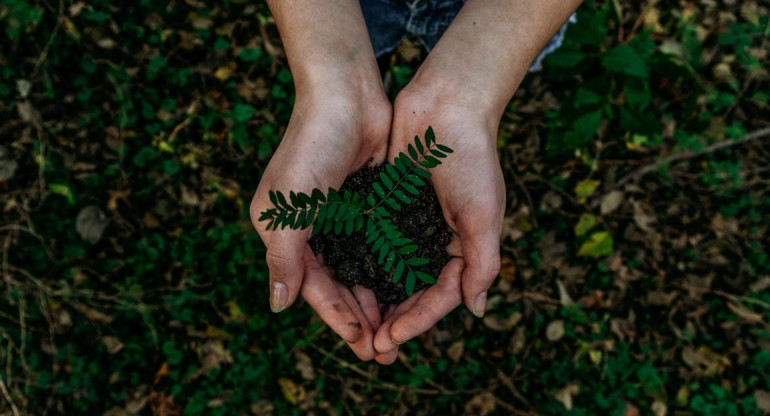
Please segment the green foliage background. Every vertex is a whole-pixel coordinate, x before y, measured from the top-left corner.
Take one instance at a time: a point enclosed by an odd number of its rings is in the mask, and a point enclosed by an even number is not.
[[[504,114],[498,143],[508,185],[509,209],[503,236],[503,270],[490,295],[490,308],[483,321],[459,309],[428,334],[403,346],[399,360],[392,368],[359,362],[303,303],[280,315],[268,314],[265,251],[247,216],[250,198],[287,122],[293,99],[292,82],[269,11],[260,3],[232,0],[209,5],[201,1],[59,2],[0,0],[0,167],[2,266],[0,285],[0,414],[426,414],[665,415],[760,415],[770,410],[770,261],[767,252],[770,204],[768,158],[768,42],[770,22],[766,2],[679,2],[677,7],[586,1],[562,48],[546,60],[544,72],[529,76]],[[403,48],[390,64],[397,87],[408,81],[417,64]]]

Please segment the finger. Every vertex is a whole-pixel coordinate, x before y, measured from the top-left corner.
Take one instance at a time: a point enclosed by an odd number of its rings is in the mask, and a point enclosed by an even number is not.
[[[363,328],[360,322],[340,293],[340,287],[319,267],[311,267],[306,268],[306,274],[302,288],[302,296],[328,326],[344,340],[350,344],[355,344],[363,337]]]
[[[500,269],[499,233],[490,232],[482,234],[478,234],[462,238],[462,251],[466,266],[462,274],[462,291],[465,304],[472,313],[478,317],[483,317],[486,305],[487,291],[499,273]]]
[[[463,259],[459,258],[452,258],[444,268],[435,285],[428,288],[416,304],[395,319],[389,331],[391,340],[396,345],[401,344],[427,331],[461,303],[461,275],[465,266]]]
[[[374,332],[369,323],[367,318],[357,300],[349,288],[338,282],[334,282],[343,300],[355,316],[361,329],[361,337],[355,342],[348,342],[348,345],[357,357],[364,361],[372,360],[377,354],[373,346],[373,340]]]
[[[393,363],[397,359],[398,355],[398,347],[389,352],[377,355],[374,359],[380,364],[385,365],[389,365]]]
[[[462,241],[456,233],[452,232],[452,234],[450,237],[450,241],[446,248],[447,254],[452,257],[463,257],[462,252]]]
[[[397,318],[414,306],[425,293],[425,289],[414,294],[398,306],[391,305],[389,311],[386,313],[385,318],[374,337],[374,346],[376,351],[381,354],[390,352],[398,349],[398,344],[394,343],[391,337],[390,333],[392,325]]]
[[[303,260],[305,256],[305,249],[310,250],[306,243],[306,232],[299,232],[292,230],[279,230],[271,233],[267,244],[266,260],[269,270],[270,292],[270,307],[273,312],[281,312],[294,302],[301,289],[305,266]]]
[[[352,292],[367,320],[372,330],[375,331],[380,327],[382,320],[379,305],[373,291],[361,285],[357,285],[352,288]]]

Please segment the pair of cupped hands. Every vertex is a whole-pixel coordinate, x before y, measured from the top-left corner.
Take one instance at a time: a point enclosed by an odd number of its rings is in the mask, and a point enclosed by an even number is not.
[[[500,266],[499,240],[505,201],[504,183],[496,150],[496,138],[499,116],[481,113],[477,102],[433,88],[422,88],[414,81],[400,92],[392,105],[380,87],[363,91],[350,82],[299,90],[291,118],[282,141],[265,170],[251,205],[251,219],[265,245],[270,285],[270,305],[273,312],[280,312],[293,304],[300,293],[326,324],[343,339],[361,360],[375,359],[380,364],[392,364],[397,358],[399,345],[427,331],[446,315],[462,303],[479,318],[484,314],[488,289],[498,274]],[[372,291],[361,286],[349,288],[333,278],[333,274],[312,251],[308,244],[310,230],[266,230],[266,222],[257,221],[260,213],[271,206],[268,195],[269,190],[309,192],[313,189],[339,188],[347,176],[367,164],[380,164],[405,151],[416,135],[422,137],[428,126],[433,126],[438,143],[450,146],[456,152],[441,165],[432,170],[432,180],[445,218],[453,233],[448,249],[451,259],[437,278],[436,284],[416,293],[399,305],[391,305],[382,312]]]

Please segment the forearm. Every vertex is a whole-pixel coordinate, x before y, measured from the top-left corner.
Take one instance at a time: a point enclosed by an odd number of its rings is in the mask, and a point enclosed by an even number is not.
[[[475,108],[481,108],[498,118],[526,74],[531,63],[546,44],[580,4],[582,0],[468,0],[416,75],[413,83],[424,86],[433,85],[436,90],[454,94],[446,99],[459,102],[465,101]]]
[[[381,88],[378,69],[360,6],[357,0],[268,0],[267,2],[276,20],[294,79],[298,95],[321,88],[332,90],[342,88],[353,87],[364,90]]]

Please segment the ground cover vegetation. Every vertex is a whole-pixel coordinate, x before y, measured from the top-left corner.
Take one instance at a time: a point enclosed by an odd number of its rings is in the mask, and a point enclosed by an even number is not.
[[[282,314],[269,314],[265,251],[248,218],[248,202],[290,116],[293,83],[270,14],[262,3],[232,0],[219,2],[138,0],[133,2],[0,0],[0,403],[0,414],[216,415],[319,414],[758,415],[770,412],[770,261],[767,253],[770,176],[768,52],[770,25],[767,2],[715,0],[660,2],[586,1],[562,48],[546,60],[543,72],[529,76],[505,111],[498,139],[509,199],[502,240],[503,268],[490,293],[487,315],[479,321],[460,308],[424,336],[403,345],[397,363],[389,367],[359,362],[302,302]],[[396,91],[413,75],[421,56],[414,42],[406,41],[390,64]]]

